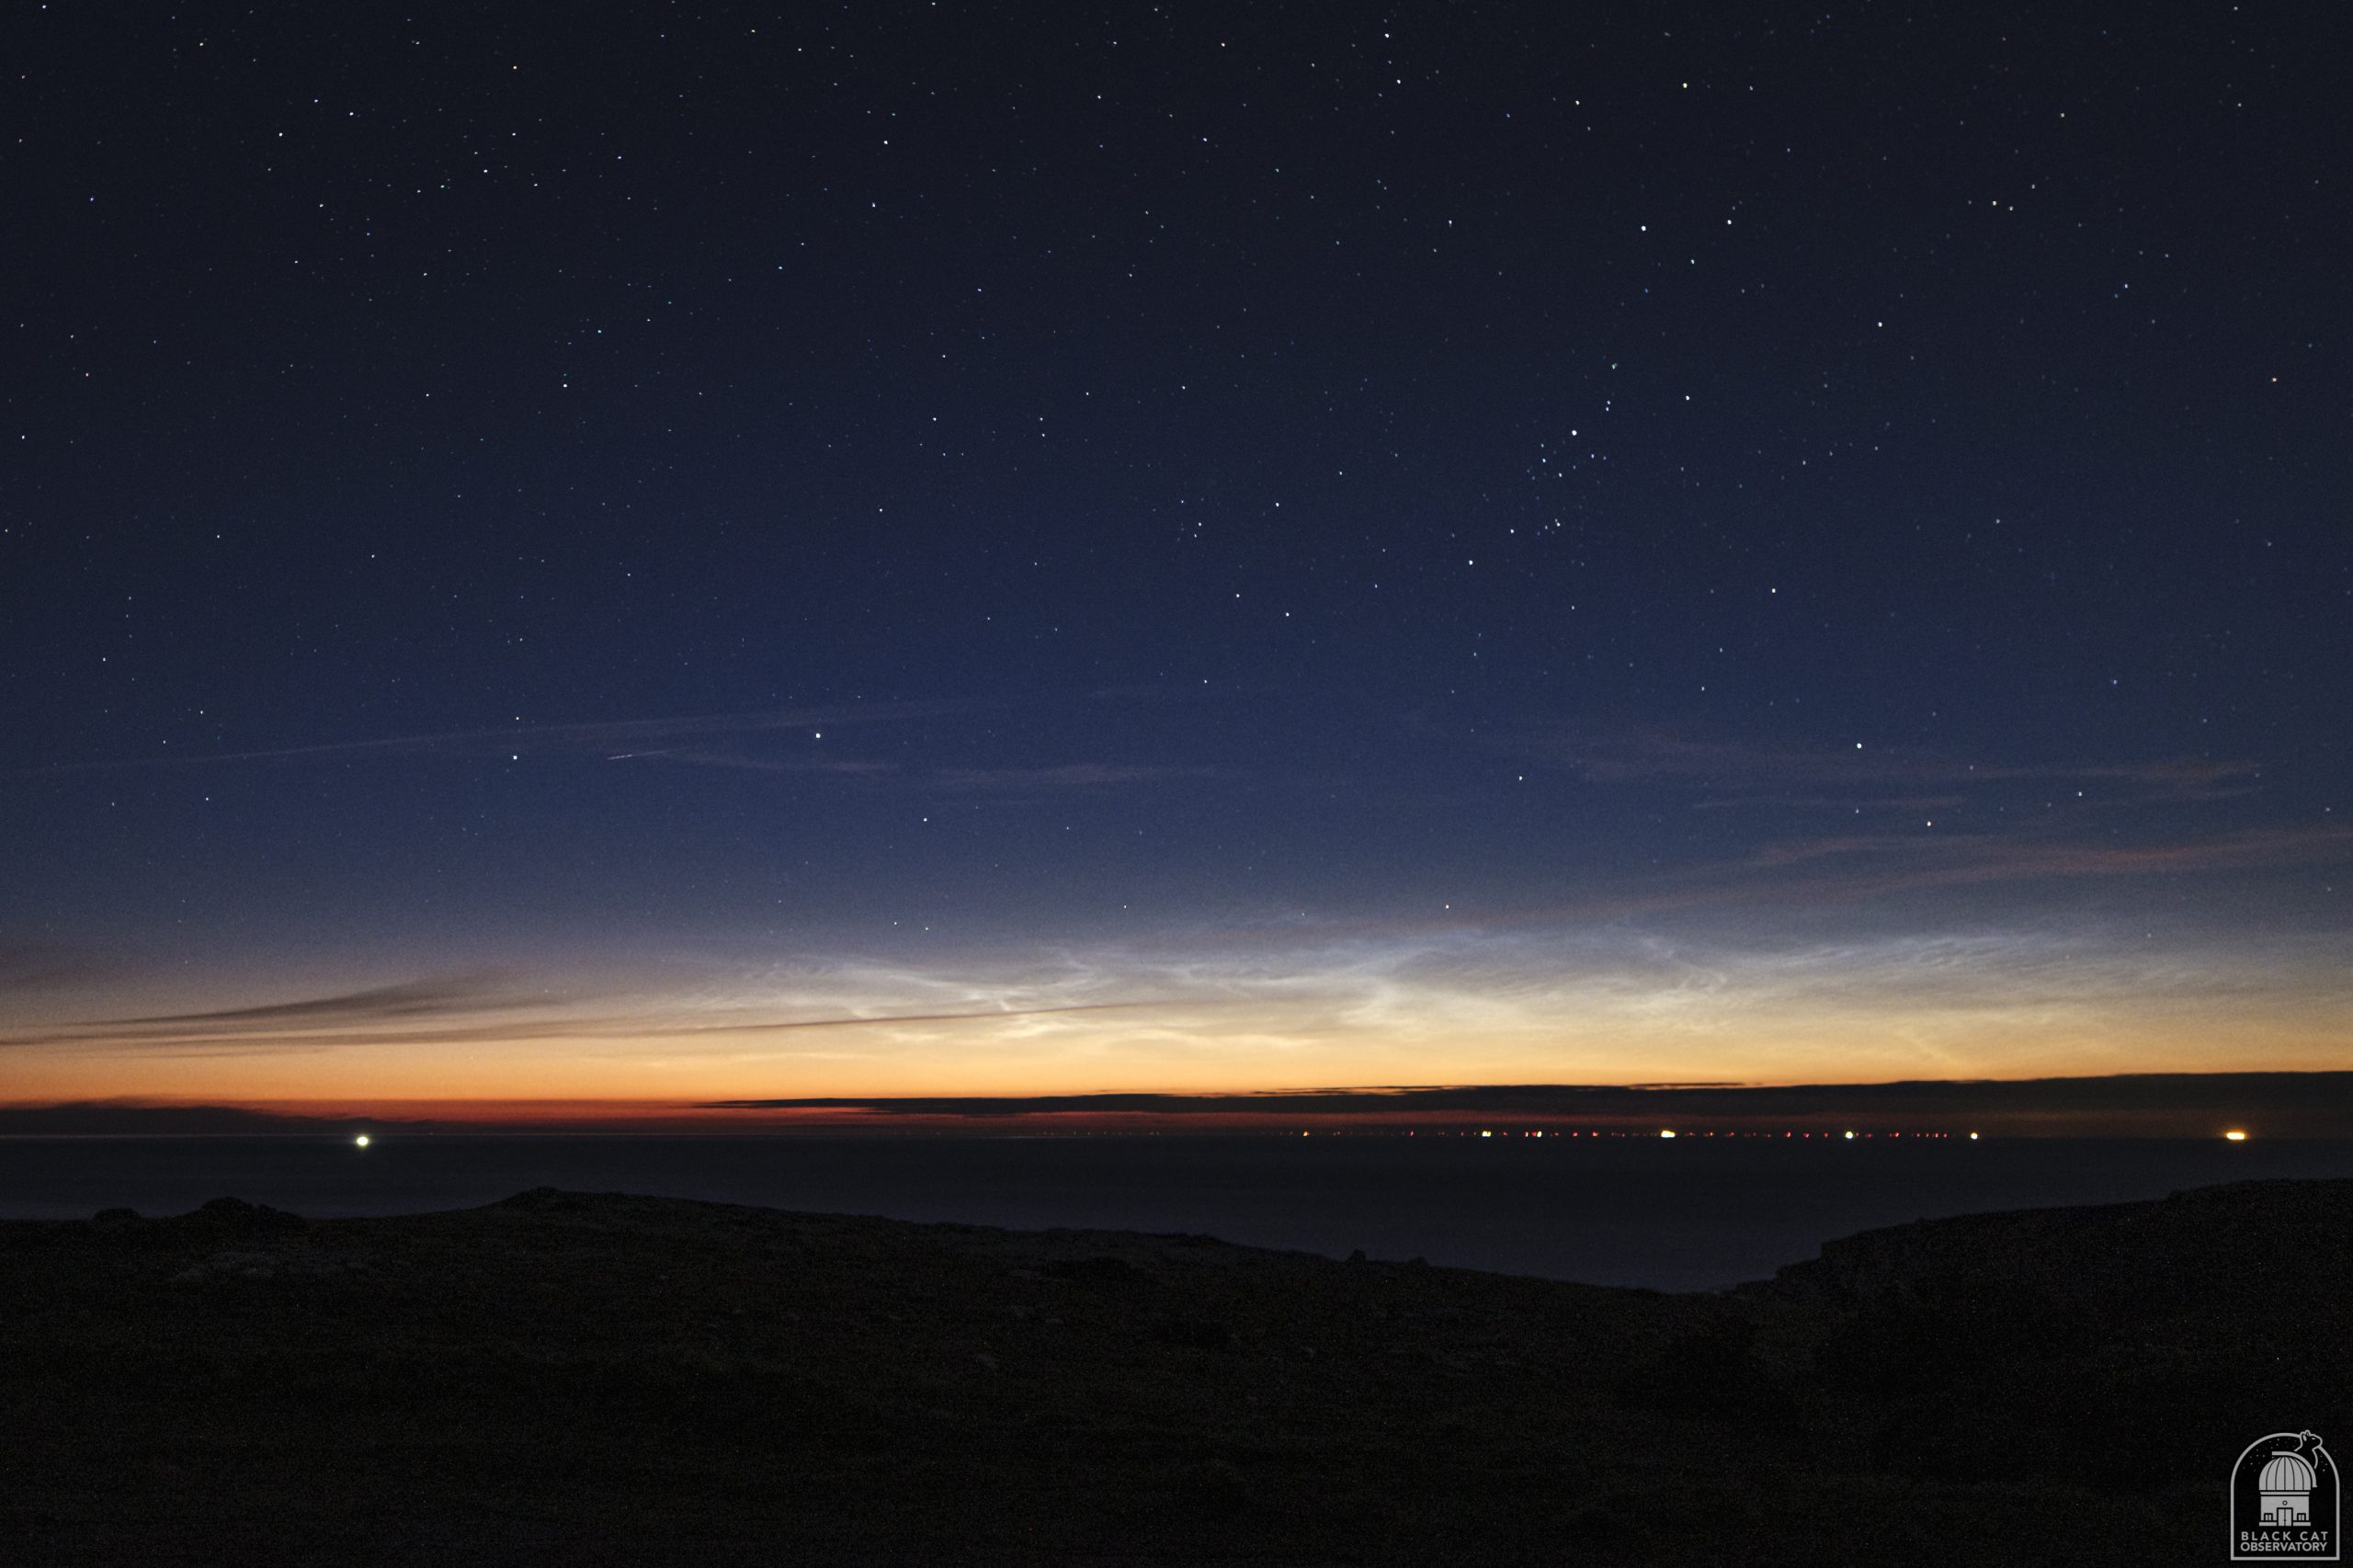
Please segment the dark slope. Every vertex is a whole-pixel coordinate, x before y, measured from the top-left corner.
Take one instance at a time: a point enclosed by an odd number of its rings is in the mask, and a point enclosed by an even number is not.
[[[2265,1183],[2201,1190],[2157,1203],[1976,1217],[1871,1232],[1731,1296],[1683,1297],[1241,1249],[1201,1238],[993,1231],[542,1190],[466,1213],[313,1221],[223,1200],[185,1218],[1,1224],[0,1562],[2164,1562],[2219,1557],[2230,1461],[2268,1430],[2339,1427],[2353,1409],[2343,1313],[2353,1280],[2353,1183]]]

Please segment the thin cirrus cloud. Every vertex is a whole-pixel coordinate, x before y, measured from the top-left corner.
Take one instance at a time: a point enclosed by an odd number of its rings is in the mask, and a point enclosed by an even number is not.
[[[759,1004],[714,1008],[707,1000],[649,990],[594,997],[513,988],[494,975],[426,979],[287,1001],[196,1011],[91,1019],[0,1032],[0,1047],[63,1047],[200,1055],[306,1053],[360,1047],[516,1043],[523,1040],[666,1039],[676,1043],[699,1037],[1001,1021],[1068,1014],[1143,1010],[1162,1004],[1142,1000],[1063,1002],[1024,1006],[980,997],[968,982],[955,984],[966,1005],[949,1009],[848,1011],[843,1003],[821,1016],[742,1017]]]
[[[494,754],[519,746],[612,755],[618,748],[628,748],[622,756],[682,754],[696,761],[691,748],[665,748],[660,742],[846,726],[904,722],[965,714],[1001,705],[977,700],[839,704],[681,717],[564,723],[533,723],[318,742],[298,745],[211,752],[188,751],[139,757],[56,763],[12,771],[21,774],[51,774],[134,767],[177,767],[376,754]]]
[[[335,1044],[449,1036],[452,1020],[461,1020],[457,1036],[480,1038],[528,1028],[512,1016],[547,1005],[546,995],[515,992],[495,974],[427,978],[338,993],[230,1007],[114,1017],[85,1018],[0,1031],[0,1047],[69,1047],[167,1051],[176,1049],[321,1050]]]
[[[27,1028],[0,1037],[46,1064],[63,1099],[121,1092],[106,1060],[178,1058],[189,1095],[228,1094],[238,1056],[320,1062],[320,1085],[385,1081],[417,1095],[471,1062],[524,1062],[494,1077],[495,1093],[628,1093],[703,1100],[818,1095],[1257,1088],[1305,1082],[1538,1082],[1990,1076],[2211,1066],[2220,1040],[2236,1065],[2312,1068],[2341,1058],[2341,1022],[2353,1002],[2341,941],[2325,933],[2222,939],[2207,931],[2126,929],[2081,919],[1906,932],[1865,911],[1801,938],[1784,921],[1590,922],[1171,932],[1158,937],[947,954],[915,963],[817,955],[688,983],[673,974],[573,994],[498,977],[423,980],[297,998]],[[294,1095],[304,1068],[271,1092]]]
[[[901,770],[892,763],[857,759],[764,756],[705,747],[673,747],[610,755],[605,759],[611,762],[645,761],[769,773],[841,778],[873,778],[896,774]]]
[[[816,936],[792,960],[699,983],[601,964],[595,986],[550,987],[512,973],[470,973],[136,1014],[66,1009],[85,960],[23,945],[0,949],[0,999],[63,1020],[0,1028],[0,1046],[62,1058],[332,1057],[384,1063],[501,1054],[560,1076],[573,1062],[657,1067],[709,1094],[726,1074],[819,1071],[834,1060],[953,1088],[983,1081],[1071,1085],[1463,1079],[1844,1073],[2017,1074],[2049,1055],[2117,1071],[2137,1051],[2190,1062],[2190,1025],[2228,1030],[2237,1051],[2300,1063],[2328,1046],[2327,1020],[2353,1004],[2336,933],[2238,948],[2208,926],[2123,941],[2091,925],[2054,923],[2061,884],[2120,884],[2148,878],[2271,878],[2353,861],[2353,831],[2316,823],[2253,824],[2220,801],[2260,785],[2256,764],[2196,758],[2041,769],[1971,764],[1919,752],[1843,753],[1701,739],[1652,730],[1545,745],[1596,788],[1640,787],[1690,805],[1811,804],[1920,815],[1919,824],[1756,838],[1709,858],[1582,878],[1544,907],[1438,920],[1398,913],[1344,921],[1237,918],[1119,940],[1095,935],[1015,949],[942,945],[926,963],[889,963]],[[536,743],[632,761],[863,778],[1008,800],[1241,776],[1219,769],[1092,761],[1019,768],[911,767],[845,757],[762,756],[761,733],[926,717],[945,708],[875,707],[523,729]],[[2020,889],[1997,928],[1961,927],[1956,903],[1910,894],[1995,885]],[[517,744],[503,729],[240,756],[270,756],[385,747],[463,751]],[[2075,789],[2166,812],[2169,833],[2122,834],[2131,817],[2078,815]],[[2064,787],[2070,806],[2046,814],[2040,801]]]
[[[1852,831],[1752,837],[1749,848],[1723,858],[1684,863],[1622,884],[1588,883],[1586,900],[1632,914],[1802,897],[1811,903],[1847,903],[1941,887],[2232,872],[2254,875],[2337,864],[2353,856],[2353,832],[2328,821],[2279,822],[2278,815],[2233,806],[2262,794],[2265,767],[2248,759],[2187,757],[2026,766],[1976,761],[1903,747],[1790,746],[1645,727],[1578,735],[1522,735],[1505,743],[1525,755],[1564,765],[1598,790],[1640,787],[1650,797],[1708,812],[1834,811],[1858,820]]]
[[[1802,787],[1856,785],[1882,789],[1890,783],[1953,785],[2028,780],[2097,779],[2131,785],[2156,795],[2207,798],[2225,785],[2258,777],[2261,765],[2245,760],[2180,757],[2120,763],[2101,761],[2030,767],[1998,763],[1975,763],[1923,750],[1870,745],[1803,747],[1698,735],[1655,727],[1643,727],[1611,733],[1522,735],[1510,744],[1567,764],[1592,781],[1612,783],[1677,779],[1739,785],[1775,784]]]
[[[532,1006],[529,999],[497,994],[488,977],[461,977],[443,980],[421,980],[329,995],[233,1008],[90,1021],[93,1027],[274,1026],[295,1023],[326,1027]]]
[[[915,1024],[991,1021],[1076,1014],[1140,1011],[1176,1005],[1165,1000],[1078,1003],[1047,1006],[972,1008],[958,1011],[924,1013],[887,1013],[872,1015],[768,1020],[683,1026],[681,1032],[691,1034],[751,1033],[882,1027]]]
[[[2244,880],[2326,871],[2353,860],[2353,828],[2308,824],[2211,832],[2197,838],[2135,842],[2061,833],[2037,824],[1984,832],[1916,826],[1909,831],[1791,835],[1744,851],[1630,875],[1588,877],[1565,897],[1498,908],[1484,918],[1510,925],[1643,922],[1664,924],[1745,910],[1769,912],[1776,921],[1852,913],[1883,900],[1947,889],[1994,889],[2015,883],[2031,898],[2038,886],[2125,884],[2137,878],[2211,878],[2220,886],[2244,885]],[[1368,934],[1412,927],[1421,920],[1370,917],[1348,923]],[[1906,920],[1930,921],[1931,913],[1915,908]]]
[[[2023,833],[1859,834],[1790,839],[1761,846],[1742,863],[1780,889],[1793,877],[1813,896],[1847,900],[1951,885],[2273,870],[2336,865],[2353,858],[2353,829],[2311,825],[2224,831],[2188,840],[2128,843]],[[1727,892],[1740,889],[1738,878],[1718,876]]]
[[[563,722],[534,722],[401,734],[324,740],[297,744],[219,751],[179,750],[142,756],[63,761],[0,770],[0,775],[22,777],[131,768],[169,767],[372,755],[495,756],[522,748],[597,756],[614,762],[642,760],[784,772],[884,773],[898,770],[895,764],[865,761],[768,757],[709,743],[723,739],[909,724],[996,713],[1061,698],[1016,696],[817,704],[697,715]],[[1179,776],[1189,769],[1128,768],[1117,764],[1079,764],[1032,770],[1040,786],[1123,781],[1118,775]],[[1104,688],[1089,695],[1094,702],[1126,703],[1182,696],[1182,689],[1166,686]],[[988,787],[991,769],[955,771],[955,782]]]
[[[288,746],[226,751],[164,753],[153,756],[58,763],[0,772],[31,775],[377,756],[489,756],[523,749],[595,756],[608,763],[729,770],[840,780],[882,780],[961,793],[1019,794],[1100,790],[1118,787],[1234,776],[1222,768],[1092,761],[1029,767],[940,767],[919,770],[896,761],[851,756],[790,756],[756,748],[760,738],[951,719],[1006,707],[1005,701],[976,699],[831,705],[659,719],[528,724],[329,741]]]
[[[608,758],[613,761],[649,761],[783,774],[891,780],[909,788],[964,793],[1023,794],[1101,790],[1120,787],[1228,777],[1226,769],[1093,762],[1017,768],[944,767],[926,771],[911,770],[896,763],[858,759],[824,759],[759,756],[739,751],[676,747],[625,754]]]

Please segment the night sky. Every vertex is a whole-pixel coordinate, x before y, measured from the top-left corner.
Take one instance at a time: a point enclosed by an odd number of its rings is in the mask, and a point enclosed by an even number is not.
[[[468,6],[14,7],[6,20],[0,543],[0,1100],[138,1098],[391,1111],[425,1105],[1480,1084],[1768,1083],[2335,1068],[2353,1063],[2353,519],[2345,102],[2325,6],[1206,6],[702,5]]]

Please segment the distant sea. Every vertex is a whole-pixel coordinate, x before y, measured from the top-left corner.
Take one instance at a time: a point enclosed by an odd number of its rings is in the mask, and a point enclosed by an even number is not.
[[[1693,1290],[1768,1277],[1840,1235],[1927,1217],[2156,1198],[2180,1188],[2258,1177],[2353,1177],[2353,1142],[2086,1140],[1787,1142],[1768,1139],[1328,1137],[654,1137],[390,1134],[365,1148],[330,1137],[0,1137],[0,1218],[79,1218],[113,1206],[170,1215],[224,1194],[313,1216],[394,1214],[477,1206],[535,1187],[675,1196],[786,1209],[1032,1229],[1061,1227],[1207,1234],[1250,1245],[1430,1263],[1597,1283]]]

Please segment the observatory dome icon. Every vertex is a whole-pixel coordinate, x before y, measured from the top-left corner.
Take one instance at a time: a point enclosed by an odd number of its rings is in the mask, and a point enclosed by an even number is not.
[[[2313,1468],[2301,1453],[2290,1450],[2275,1450],[2258,1474],[2259,1521],[2268,1526],[2310,1524],[2310,1496],[2316,1484]]]

